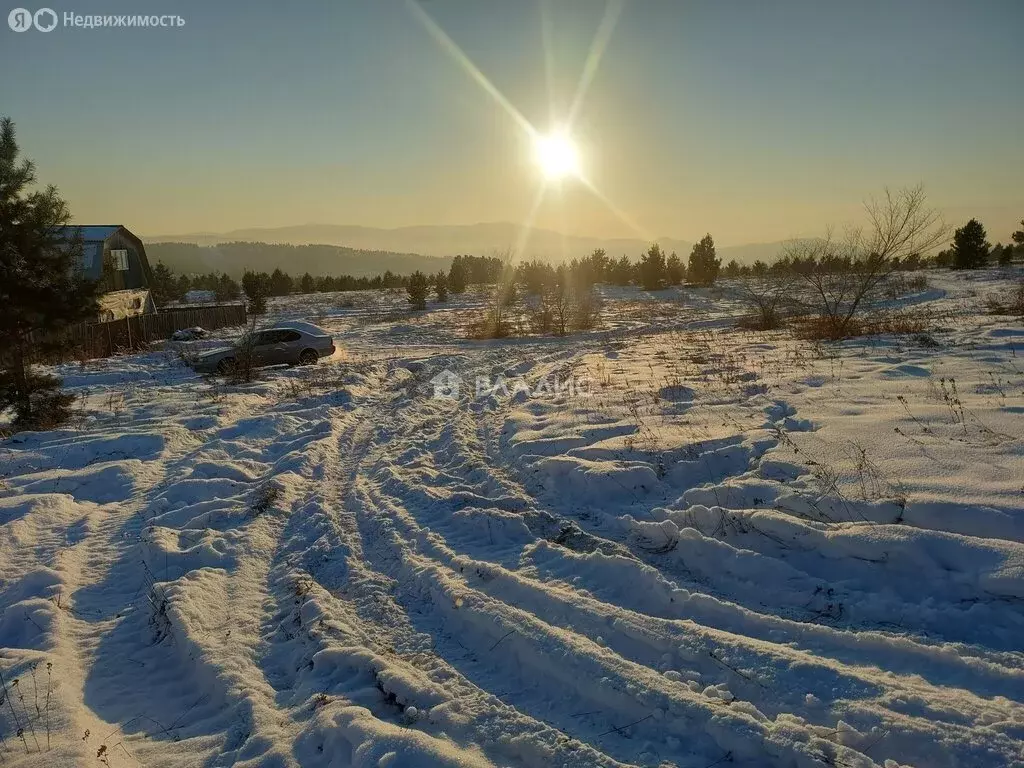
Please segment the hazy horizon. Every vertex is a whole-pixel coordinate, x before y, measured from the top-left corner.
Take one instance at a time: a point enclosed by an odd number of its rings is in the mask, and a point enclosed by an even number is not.
[[[231,235],[238,233],[265,231],[274,232],[282,230],[326,228],[353,229],[363,229],[384,232],[396,232],[419,229],[460,229],[520,227],[519,223],[507,220],[503,221],[497,220],[447,224],[416,223],[392,226],[384,226],[378,227],[360,223],[314,221],[273,226],[253,225],[220,230],[211,230],[180,232],[137,232],[142,239],[153,240],[159,238],[216,236]],[[534,232],[558,235],[575,238],[591,238],[600,240],[647,241],[635,235],[626,234],[612,237],[598,237],[582,233],[567,232],[551,226],[534,226]],[[670,233],[653,233],[650,240],[669,240],[693,243],[698,241],[702,235],[693,237],[678,237]],[[720,242],[723,247],[732,247],[773,243],[791,239],[786,237],[784,240],[734,243]],[[313,240],[309,244],[316,244]]]
[[[25,155],[36,161],[40,182],[59,186],[79,223],[116,221],[149,236],[316,224],[389,228],[525,221],[543,181],[534,161],[532,140],[502,104],[467,72],[470,61],[515,112],[541,132],[567,119],[577,93],[583,93],[572,133],[584,173],[600,196],[572,177],[550,187],[535,225],[568,235],[608,239],[674,238],[693,242],[709,231],[722,246],[771,242],[820,233],[828,223],[857,222],[865,199],[889,187],[922,184],[952,226],[977,216],[993,241],[1006,242],[1024,213],[1024,144],[1018,137],[1024,121],[1023,4],[1007,0],[962,4],[916,0],[839,5],[796,0],[780,3],[640,2],[416,3],[385,0],[302,6],[302,13],[267,2],[250,3],[243,12],[189,1],[147,11],[179,14],[185,26],[155,29],[56,29],[49,33],[0,29],[1,113],[14,118]],[[133,14],[141,9],[126,0],[74,1],[57,14]],[[461,65],[444,39],[446,35],[467,59]]]

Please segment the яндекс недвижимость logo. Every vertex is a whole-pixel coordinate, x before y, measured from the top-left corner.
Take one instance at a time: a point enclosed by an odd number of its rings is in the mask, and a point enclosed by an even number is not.
[[[41,8],[34,13],[24,8],[15,8],[8,14],[8,23],[11,29],[16,32],[22,32],[26,31],[34,26],[38,30],[44,32],[52,31],[57,26],[58,20],[57,13],[49,8]]]
[[[42,32],[50,32],[60,24],[64,27],[78,28],[83,29],[117,27],[182,27],[185,23],[184,19],[177,14],[163,15],[135,15],[91,14],[87,15],[64,12],[61,17],[56,10],[44,7],[33,12],[25,8],[15,8],[8,13],[8,26],[15,32],[25,32],[33,28]]]

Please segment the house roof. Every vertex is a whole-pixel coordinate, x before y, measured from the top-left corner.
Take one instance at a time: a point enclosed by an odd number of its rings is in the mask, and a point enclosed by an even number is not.
[[[78,230],[81,230],[82,236],[86,242],[97,241],[105,241],[108,237],[121,228],[121,225],[90,225],[86,226],[68,226],[58,228],[61,233],[71,236]]]
[[[71,225],[57,228],[62,235],[69,238],[73,236],[80,230],[83,240],[82,269],[86,277],[95,280],[103,279],[103,245],[107,238],[122,228],[121,225],[101,225],[75,226]]]

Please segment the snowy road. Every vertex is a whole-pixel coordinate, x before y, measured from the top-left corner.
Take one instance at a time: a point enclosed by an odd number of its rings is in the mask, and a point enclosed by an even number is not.
[[[956,766],[1024,765],[1024,383],[1016,352],[1024,332],[1010,321],[960,314],[933,340],[887,340],[822,349],[782,334],[749,334],[729,328],[730,303],[701,296],[608,301],[620,323],[609,330],[567,340],[462,342],[443,311],[415,317],[287,304],[275,312],[328,324],[345,354],[312,370],[273,371],[249,386],[212,386],[160,352],[64,370],[68,384],[88,393],[81,429],[16,436],[0,445],[0,666],[8,691],[0,724],[4,765],[287,766]],[[434,398],[431,379],[446,369],[463,377],[457,398]],[[954,306],[963,287],[951,280],[935,303]],[[478,376],[493,386],[503,375],[507,388],[477,393]],[[572,393],[541,384],[578,383]]]

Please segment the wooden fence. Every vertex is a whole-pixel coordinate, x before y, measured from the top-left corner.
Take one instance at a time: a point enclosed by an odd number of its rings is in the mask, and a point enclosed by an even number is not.
[[[198,326],[210,330],[246,324],[247,314],[245,304],[231,304],[162,310],[155,314],[138,315],[108,322],[84,323],[72,326],[61,333],[55,351],[52,340],[38,344],[33,357],[40,362],[56,362],[69,359],[89,359],[107,357],[146,348],[153,341],[169,339],[176,330]]]

